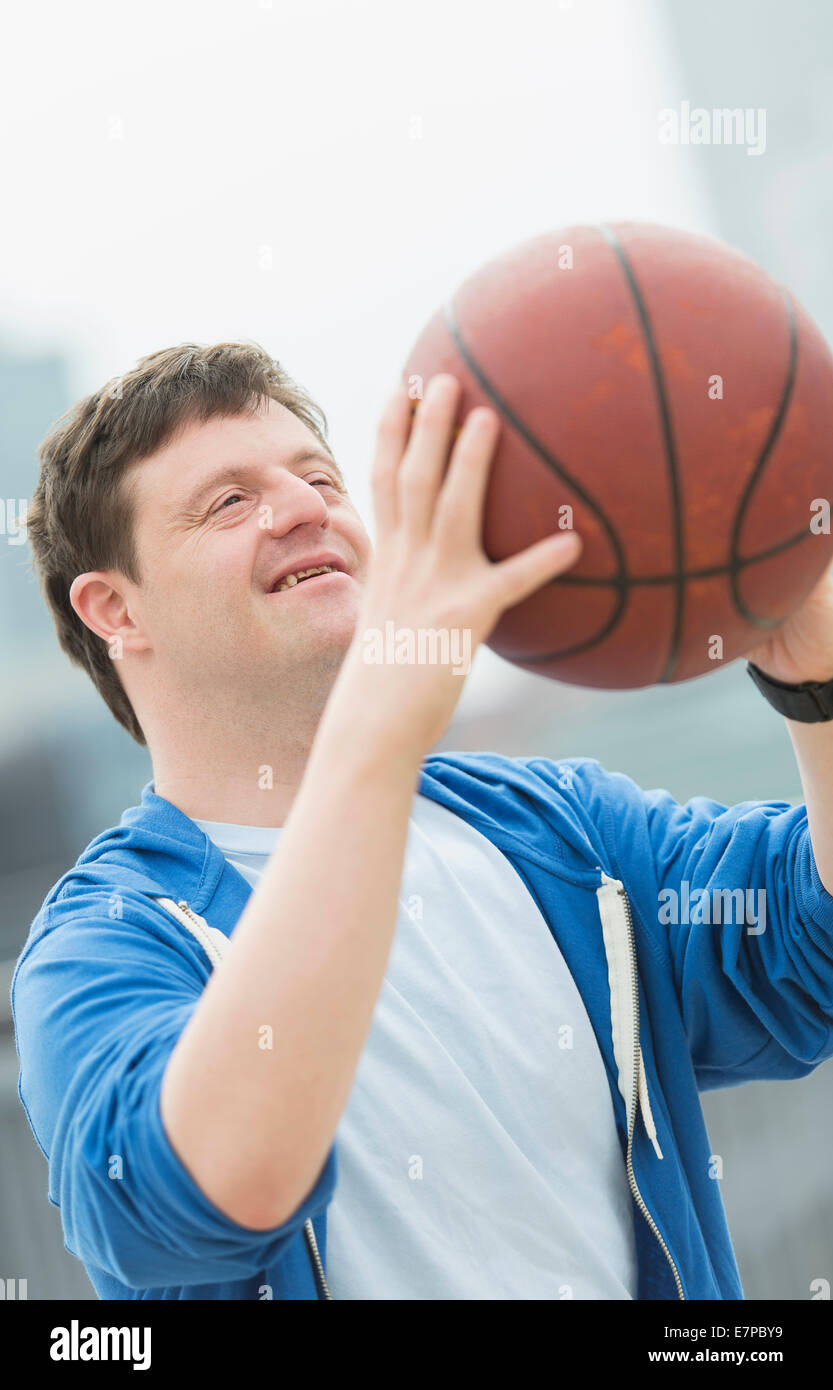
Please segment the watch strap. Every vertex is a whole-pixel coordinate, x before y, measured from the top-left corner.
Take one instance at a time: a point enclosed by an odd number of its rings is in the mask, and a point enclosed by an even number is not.
[[[747,661],[747,671],[753,681],[771,705],[784,717],[800,722],[813,723],[833,720],[833,678],[826,682],[809,681],[796,684],[785,683],[767,675],[752,663]]]

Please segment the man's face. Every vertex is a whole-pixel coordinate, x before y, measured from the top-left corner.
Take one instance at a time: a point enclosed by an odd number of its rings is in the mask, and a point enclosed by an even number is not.
[[[254,415],[215,418],[191,424],[161,451],[134,466],[124,484],[133,490],[135,529],[141,584],[135,592],[136,613],[150,642],[159,678],[170,672],[175,687],[192,686],[227,706],[237,695],[242,705],[318,693],[322,680],[332,680],[354,634],[371,549],[369,537],[347,493],[339,469],[304,423],[288,409],[271,400]],[[280,577],[327,563],[338,572],[305,579],[278,590]]]

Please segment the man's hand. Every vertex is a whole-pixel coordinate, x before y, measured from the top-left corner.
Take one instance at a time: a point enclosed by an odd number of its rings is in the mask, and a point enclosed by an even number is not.
[[[747,654],[747,659],[767,675],[793,685],[807,681],[827,681],[833,678],[833,569],[829,568],[804,602],[774,634]]]
[[[374,710],[374,729],[423,753],[443,734],[465,682],[450,663],[369,665],[364,658],[368,632],[385,632],[387,624],[414,635],[437,630],[470,634],[471,654],[488,637],[501,614],[570,567],[581,553],[581,540],[575,532],[553,534],[512,557],[494,564],[484,553],[481,542],[484,504],[491,464],[501,428],[498,413],[486,407],[471,410],[454,442],[451,438],[461,389],[455,377],[445,374],[433,377],[411,427],[411,402],[403,386],[391,396],[380,422],[372,480],[377,529],[376,549],[353,646],[344,664],[342,687],[359,681]],[[344,692],[335,687],[332,700]]]

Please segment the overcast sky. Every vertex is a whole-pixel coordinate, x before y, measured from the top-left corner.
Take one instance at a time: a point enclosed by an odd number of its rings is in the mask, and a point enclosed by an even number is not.
[[[711,209],[686,152],[658,144],[658,110],[685,98],[660,5],[641,0],[488,0],[363,0],[182,0],[64,4],[49,2],[16,9],[8,19],[0,69],[5,214],[0,232],[0,335],[13,350],[58,349],[70,358],[72,393],[82,394],[129,367],[142,353],[182,340],[256,339],[310,389],[328,413],[333,445],[371,528],[367,475],[377,414],[419,329],[446,295],[477,266],[516,241],[572,222],[637,217],[715,232]],[[476,700],[513,674],[494,657],[478,662],[466,698]]]

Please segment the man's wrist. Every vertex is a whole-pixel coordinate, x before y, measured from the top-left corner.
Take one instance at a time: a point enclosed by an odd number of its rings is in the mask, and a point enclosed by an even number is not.
[[[364,765],[395,766],[404,771],[419,771],[427,749],[401,707],[389,708],[387,699],[382,699],[378,680],[372,679],[377,668],[368,668],[362,661],[359,654],[354,651],[347,655],[332,690],[320,723],[314,746],[326,743],[332,751],[334,745],[340,747],[349,758]]]

